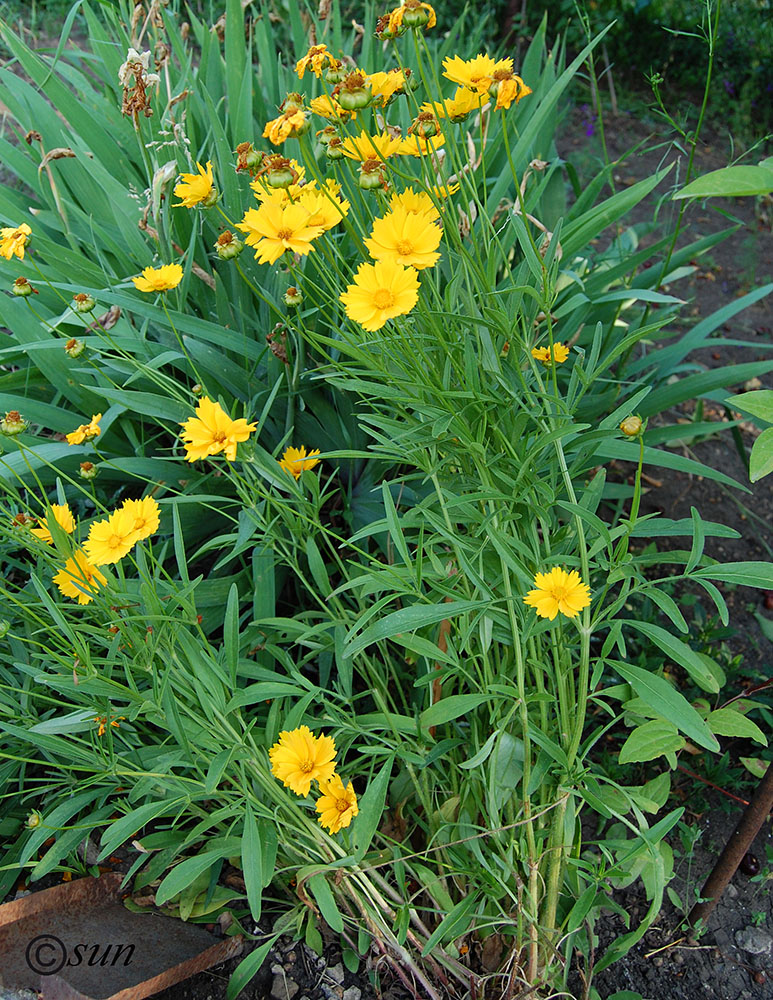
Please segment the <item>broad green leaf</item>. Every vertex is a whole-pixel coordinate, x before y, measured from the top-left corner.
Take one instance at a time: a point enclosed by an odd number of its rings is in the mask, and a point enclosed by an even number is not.
[[[463,695],[454,695],[440,700],[423,711],[420,716],[420,722],[423,729],[427,729],[453,720],[463,715],[467,715],[481,704],[492,701],[492,696],[488,694],[465,694]]]
[[[378,642],[405,631],[409,632],[471,611],[479,610],[487,606],[488,602],[482,601],[453,601],[430,605],[416,605],[393,612],[365,630],[357,637],[355,628],[347,635],[343,653],[347,657],[353,657],[373,643]]]
[[[771,762],[757,758],[750,758],[740,757],[741,762],[751,774],[758,778],[763,778],[767,772]]]
[[[359,814],[354,820],[352,827],[351,839],[356,858],[359,862],[365,855],[381,820],[383,814],[393,763],[391,756],[375,777],[369,783],[365,792],[358,802]]]
[[[750,456],[750,481],[755,482],[773,472],[773,427],[764,429],[754,442]]]
[[[680,750],[685,746],[685,740],[679,734],[674,726],[667,722],[655,720],[646,723],[633,730],[621,748],[619,756],[619,764],[623,764],[644,762],[655,759],[660,756]]]
[[[689,646],[661,627],[647,622],[628,620],[623,623],[645,635],[677,663],[682,666],[702,689],[711,693],[718,693],[719,685],[714,675],[707,667],[703,658]]]
[[[751,738],[767,747],[768,741],[760,727],[750,719],[738,711],[731,708],[721,708],[710,713],[707,719],[707,723],[711,731],[718,735],[732,737]]]
[[[97,860],[101,861],[132,837],[136,835],[145,825],[163,815],[171,816],[175,815],[187,805],[188,800],[184,798],[173,799],[146,803],[115,821],[105,830],[101,839],[102,850]]]
[[[692,181],[681,190],[673,195],[673,199],[715,197],[734,197],[763,195],[773,192],[773,170],[761,165],[733,165],[710,172]]]
[[[236,838],[223,838],[225,843],[221,842],[221,846],[210,851],[206,851],[194,857],[189,858],[176,865],[163,879],[156,892],[156,902],[159,906],[182,892],[203,873],[208,871],[214,865],[225,857],[239,852],[242,843]]]
[[[257,923],[260,919],[264,881],[262,867],[263,851],[257,824],[251,808],[247,803],[245,810],[245,818],[241,849],[242,868],[251,916]]]
[[[472,891],[470,894],[462,898],[445,916],[441,922],[435,929],[428,939],[422,951],[423,956],[430,954],[435,947],[442,942],[449,942],[465,933],[471,922],[473,911],[478,903],[478,894]]]
[[[729,396],[725,401],[729,407],[747,412],[773,425],[773,390],[757,390]]]
[[[321,915],[332,930],[338,933],[343,931],[343,919],[337,905],[328,881],[324,874],[320,873],[311,877],[308,882],[312,893],[319,906]]]
[[[226,1000],[236,1000],[254,977],[260,970],[274,945],[279,934],[275,934],[271,938],[249,954],[235,969],[229,980],[226,992]]]
[[[647,705],[680,730],[694,742],[709,750],[718,751],[720,747],[711,730],[684,696],[663,678],[634,665],[614,662],[614,670],[630,683],[636,693]]]
[[[732,585],[750,587],[769,590],[773,589],[773,562],[755,561],[748,561],[744,562],[732,562],[701,567],[693,572],[693,577],[702,577]]]

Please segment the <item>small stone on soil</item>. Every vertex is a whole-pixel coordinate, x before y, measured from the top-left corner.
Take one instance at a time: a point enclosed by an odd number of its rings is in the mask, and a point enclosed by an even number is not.
[[[278,975],[274,977],[271,989],[271,997],[275,1000],[292,1000],[301,989],[296,983],[282,975]]]
[[[751,955],[762,955],[770,953],[773,948],[773,935],[766,930],[753,926],[749,926],[737,932],[735,936],[736,945],[742,950]]]
[[[342,963],[338,963],[337,965],[326,968],[326,975],[335,982],[340,984],[343,983],[345,974]]]

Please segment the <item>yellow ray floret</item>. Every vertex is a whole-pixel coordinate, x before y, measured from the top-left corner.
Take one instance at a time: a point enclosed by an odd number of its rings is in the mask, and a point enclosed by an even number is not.
[[[87,559],[95,566],[99,566],[116,563],[132,549],[137,540],[135,529],[135,517],[131,512],[121,508],[111,513],[107,519],[92,523],[84,549]]]
[[[387,215],[374,221],[371,237],[364,241],[370,255],[377,261],[388,261],[421,270],[435,265],[440,256],[438,249],[443,231],[426,215],[409,212],[405,208],[399,207]]]
[[[399,155],[426,156],[434,152],[445,144],[445,139],[442,134],[438,134],[429,138],[424,138],[416,134],[405,137],[401,142],[397,151]]]
[[[418,273],[414,267],[405,267],[390,260],[382,260],[372,265],[365,263],[361,264],[356,273],[352,284],[339,296],[348,317],[370,331],[380,330],[389,319],[409,313],[417,303],[419,286]]]
[[[106,583],[106,578],[96,567],[89,562],[82,550],[76,550],[73,557],[67,560],[63,569],[53,576],[53,580],[62,594],[76,600],[81,605],[85,605],[91,602],[98,588]]]
[[[577,571],[566,571],[558,566],[545,573],[537,573],[535,579],[535,589],[529,591],[523,599],[525,604],[534,607],[538,616],[553,620],[559,612],[570,618],[576,617],[580,611],[591,603],[590,588],[581,579]]]
[[[331,778],[335,770],[335,742],[331,737],[323,735],[316,737],[306,725],[293,730],[280,732],[278,742],[271,747],[269,754],[272,774],[297,795],[305,796],[309,794],[312,781],[324,782]]]
[[[351,781],[346,787],[338,774],[333,774],[329,780],[320,783],[320,790],[322,794],[315,804],[315,809],[319,813],[318,822],[332,834],[338,833],[341,829],[349,826],[353,818],[357,816],[359,811],[356,795]]]
[[[183,269],[178,263],[163,265],[158,268],[148,267],[143,270],[140,276],[132,277],[132,281],[138,290],[149,293],[158,292],[174,289],[181,282],[183,275]]]
[[[67,504],[61,505],[55,504],[50,507],[50,512],[59,526],[67,533],[70,534],[74,531],[75,523],[72,512]],[[53,538],[47,523],[47,518],[43,518],[38,521],[39,527],[30,529],[31,533],[47,544],[53,544]]]
[[[308,224],[309,213],[302,205],[290,203],[283,205],[274,199],[267,199],[256,209],[249,209],[236,227],[247,234],[245,242],[256,250],[255,257],[262,263],[275,263],[286,250],[305,256],[313,250],[312,241],[321,235],[324,230],[322,226],[312,226]]]
[[[322,73],[326,68],[337,69],[341,67],[341,62],[333,56],[327,49],[325,44],[311,46],[306,54],[296,63],[296,73],[301,80],[308,68],[320,79]]]
[[[234,461],[236,457],[237,444],[246,441],[257,425],[242,419],[233,420],[218,403],[211,400],[207,397],[202,397],[196,408],[196,416],[190,418],[182,424],[183,430],[180,436],[185,445],[187,461],[191,462],[224,452],[227,461]]]
[[[394,69],[387,72],[377,72],[367,76],[367,83],[371,90],[372,103],[376,106],[384,106],[396,95],[404,92],[408,82],[405,73],[400,69]]]
[[[421,112],[434,114],[438,119],[447,118],[453,121],[461,121],[471,113],[478,111],[487,103],[488,99],[485,93],[459,86],[452,98],[436,102],[425,103],[421,107]]]
[[[305,113],[302,109],[293,106],[278,117],[265,125],[263,137],[268,139],[275,145],[279,145],[289,138],[295,138],[301,135],[308,128],[308,120]]]

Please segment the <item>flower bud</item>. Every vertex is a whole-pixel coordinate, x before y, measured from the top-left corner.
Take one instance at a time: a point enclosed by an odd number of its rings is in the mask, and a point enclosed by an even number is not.
[[[92,462],[86,462],[80,463],[79,470],[79,474],[81,478],[88,481],[96,478],[99,470]]]
[[[322,146],[327,148],[332,140],[338,137],[338,133],[336,128],[332,126],[328,126],[316,133],[317,139]]]
[[[336,138],[331,138],[325,149],[328,160],[338,160],[344,158],[344,153],[342,149],[343,143],[340,137],[334,137]]]
[[[347,69],[342,65],[335,67],[332,66],[328,68],[325,75],[325,79],[328,84],[334,87],[341,83],[347,77]]]
[[[10,623],[6,620],[0,620],[0,639],[3,639],[8,633],[11,627]]]
[[[19,277],[14,282],[12,286],[12,292],[15,296],[26,297],[34,293],[37,294],[27,279],[23,277]]]
[[[297,181],[298,174],[289,166],[287,167],[276,167],[268,170],[263,176],[267,185],[273,188],[279,188],[284,189],[289,187]]]
[[[288,307],[297,308],[302,304],[303,298],[302,292],[294,286],[289,286],[283,296],[283,300]]]
[[[73,297],[73,303],[72,308],[79,313],[88,313],[93,311],[96,305],[96,301],[91,295],[84,293],[76,293]]]
[[[20,434],[26,430],[28,426],[28,422],[22,418],[21,414],[17,410],[7,411],[3,420],[0,420],[0,433],[6,436],[15,436]]]
[[[196,382],[191,388],[191,393],[195,396],[200,396],[204,390],[202,385]]]
[[[361,189],[366,190],[372,190],[378,187],[386,188],[386,180],[384,164],[380,160],[371,159],[363,162],[360,167],[358,178],[358,183]]]
[[[620,429],[627,437],[636,437],[641,433],[642,427],[642,421],[640,417],[632,415],[623,420],[620,425]]]
[[[403,11],[402,23],[407,27],[412,28],[418,28],[426,26],[430,19],[430,15],[424,4],[418,3],[411,0],[406,0]]]
[[[421,112],[414,121],[408,130],[408,134],[414,134],[418,136],[422,139],[428,139],[437,135],[440,131],[439,123],[435,115],[430,112]]]
[[[372,97],[372,89],[367,82],[367,78],[357,70],[349,73],[337,88],[334,95],[341,107],[347,111],[356,111],[367,107]]]
[[[214,246],[214,248],[219,258],[223,260],[232,260],[239,256],[243,249],[244,244],[238,239],[227,229],[218,238]]]
[[[252,174],[260,167],[262,159],[262,155],[254,149],[252,143],[244,142],[238,145],[236,149],[237,159],[237,163],[236,168],[237,172],[242,171],[246,171]]]
[[[81,340],[75,338],[71,338],[66,343],[64,349],[67,356],[73,359],[77,358],[85,351],[85,343]]]
[[[33,810],[28,815],[26,821],[26,826],[30,829],[34,829],[41,825],[42,819],[42,814],[37,810]]]

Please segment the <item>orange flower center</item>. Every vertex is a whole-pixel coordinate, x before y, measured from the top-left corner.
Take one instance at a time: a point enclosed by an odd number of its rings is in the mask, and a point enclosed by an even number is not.
[[[388,289],[379,289],[374,293],[373,302],[375,307],[380,310],[384,310],[393,306],[395,299],[393,293]]]
[[[413,254],[414,250],[412,242],[406,239],[398,241],[396,249],[398,253],[403,256],[408,256]]]
[[[314,767],[314,763],[310,760],[307,760],[301,763],[300,763],[299,767],[302,773],[307,774],[313,771]]]
[[[119,548],[122,542],[121,537],[116,534],[112,534],[107,541],[108,546],[113,549]]]
[[[349,809],[350,805],[347,799],[339,798],[336,801],[336,808],[341,814]]]
[[[146,523],[146,519],[142,517],[135,518],[134,529],[135,531],[144,529]]]
[[[293,234],[291,230],[287,229],[280,229],[277,233],[277,238],[284,242],[292,239]]]
[[[226,434],[223,430],[218,430],[213,433],[212,439],[214,443],[222,444],[226,439]]]

